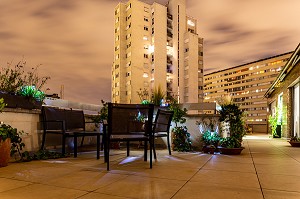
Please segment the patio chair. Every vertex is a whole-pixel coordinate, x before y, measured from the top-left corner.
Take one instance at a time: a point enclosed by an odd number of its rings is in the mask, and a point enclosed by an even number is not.
[[[43,106],[42,110],[43,126],[43,131],[41,148],[42,150],[45,148],[46,134],[55,134],[61,136],[62,154],[64,155],[66,150],[65,148],[66,144],[66,139],[70,137],[74,138],[74,157],[77,157],[77,138],[80,137],[91,136],[95,136],[97,141],[97,159],[101,158],[100,157],[100,138],[103,134],[99,132],[95,131],[86,131],[85,126],[85,122],[83,110],[66,109],[62,109],[55,107],[51,107]]]
[[[105,160],[107,163],[107,170],[109,170],[110,142],[115,142],[122,141],[127,143],[127,155],[129,155],[129,141],[144,141],[144,161],[147,161],[147,151],[148,147],[147,142],[150,146],[150,151],[152,151],[153,140],[152,125],[153,113],[154,105],[152,104],[145,105],[139,104],[126,104],[108,103],[108,112],[107,129],[104,133],[106,142],[104,146],[105,154]],[[152,168],[152,153],[150,153],[150,168]]]
[[[158,109],[153,127],[154,138],[163,137],[167,137],[167,145],[169,153],[169,155],[171,155],[171,151],[170,140],[169,132],[173,115],[174,113],[173,111],[169,111],[160,109]],[[157,159],[156,155],[155,146],[155,141],[153,145],[154,158]]]

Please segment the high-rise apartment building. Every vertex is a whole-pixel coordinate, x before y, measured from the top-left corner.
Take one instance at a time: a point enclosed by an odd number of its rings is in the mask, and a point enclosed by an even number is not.
[[[221,70],[204,75],[204,102],[214,102],[218,98],[228,95],[232,97],[233,101],[240,105],[241,109],[245,110],[247,114],[246,123],[256,132],[267,132],[267,112],[268,107],[267,100],[264,95],[281,70],[285,65],[292,53],[292,52],[282,54],[249,63]]]
[[[114,61],[112,69],[112,102],[123,103],[140,103],[141,100],[136,92],[146,89],[149,93],[149,97],[158,86],[162,89],[166,96],[172,96],[178,99],[180,103],[197,103],[202,101],[203,97],[203,39],[198,37],[197,32],[197,20],[186,15],[186,4],[185,0],[169,0],[166,6],[155,3],[150,5],[138,0],[130,0],[126,3],[119,3],[115,9],[115,36]]]

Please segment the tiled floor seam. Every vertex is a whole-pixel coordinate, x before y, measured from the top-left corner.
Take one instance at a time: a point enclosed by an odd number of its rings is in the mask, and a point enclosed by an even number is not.
[[[189,182],[190,182],[190,181],[203,167],[211,160],[214,155],[213,155],[198,169],[183,185],[171,196],[171,198],[170,199],[174,198],[177,193]]]
[[[280,151],[285,155],[286,155],[294,160],[299,163],[300,163],[300,161],[296,159],[284,151],[275,145],[271,143],[273,142],[268,142],[269,144],[276,148]]]
[[[249,150],[252,161],[255,171],[259,185],[263,199],[265,199],[265,198],[262,186],[258,175],[255,163],[252,155],[251,148],[247,140],[247,143]]]

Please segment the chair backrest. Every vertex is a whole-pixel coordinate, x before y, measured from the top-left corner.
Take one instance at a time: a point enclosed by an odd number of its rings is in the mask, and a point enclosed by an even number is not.
[[[66,129],[69,130],[76,130],[74,129],[85,131],[85,122],[83,110],[65,109],[66,119]]]
[[[43,125],[45,130],[58,130],[62,128],[62,123],[56,122],[45,122],[48,121],[65,121],[65,113],[64,109],[59,109],[59,108],[43,106],[42,109]]]
[[[154,105],[152,104],[145,105],[141,104],[126,104],[108,103],[108,138],[112,135],[124,135],[141,134],[141,132],[148,134],[152,132],[152,124]]]
[[[156,132],[169,132],[169,131],[171,124],[172,118],[174,113],[173,111],[169,111],[160,109],[158,109],[155,120],[153,130],[154,134]]]

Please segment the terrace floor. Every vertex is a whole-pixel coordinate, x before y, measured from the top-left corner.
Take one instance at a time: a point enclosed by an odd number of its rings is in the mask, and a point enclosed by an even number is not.
[[[115,150],[111,160],[111,171],[107,172],[103,159],[96,160],[95,153],[80,153],[76,159],[71,157],[63,159],[26,162],[28,163],[11,163],[6,167],[0,168],[0,199],[30,198],[47,199],[51,198],[64,199],[92,199],[97,198],[106,199],[145,198],[181,199],[190,198],[203,198],[207,199],[214,198],[230,199],[235,198],[248,199],[277,199],[281,198],[300,199],[300,148],[292,148],[284,139],[270,139],[265,135],[258,135],[254,134],[245,138],[244,143],[245,148],[240,156],[230,156],[217,154],[213,155],[196,152],[192,153],[183,153],[173,152],[172,156],[167,155],[167,150],[158,150],[158,160],[154,162],[153,169],[149,169],[149,163],[143,162],[142,151],[132,151],[132,156],[126,158],[125,151]]]

